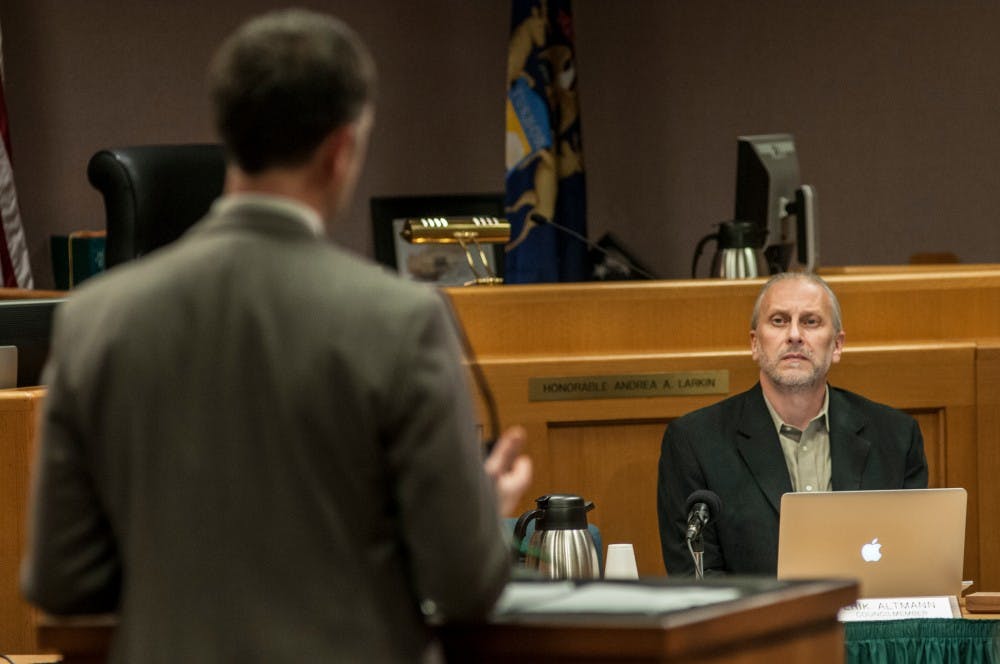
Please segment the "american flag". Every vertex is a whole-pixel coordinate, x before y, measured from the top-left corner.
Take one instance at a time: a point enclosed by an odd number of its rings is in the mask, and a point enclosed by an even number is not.
[[[0,215],[2,219],[0,226],[0,270],[2,274],[2,287],[33,288],[33,281],[26,239],[22,225],[13,175],[11,141],[9,123],[4,91],[4,75],[2,49],[2,33],[0,33],[0,133],[3,137],[0,141]]]

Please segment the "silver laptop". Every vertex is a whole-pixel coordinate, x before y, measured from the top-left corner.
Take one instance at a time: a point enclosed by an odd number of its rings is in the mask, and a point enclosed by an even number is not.
[[[821,578],[855,578],[859,580],[861,597],[902,597],[960,595],[964,556],[967,492],[961,488],[805,493],[787,493],[782,496],[778,554],[778,579]]]
[[[18,352],[16,346],[0,346],[0,389],[4,389],[17,387]]]

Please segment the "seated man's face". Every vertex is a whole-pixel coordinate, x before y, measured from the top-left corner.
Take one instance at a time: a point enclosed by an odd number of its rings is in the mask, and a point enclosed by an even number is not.
[[[818,285],[802,279],[789,279],[773,284],[762,300],[757,328],[751,331],[751,354],[761,368],[762,380],[768,380],[776,387],[795,389],[808,389],[824,383],[831,364],[840,360],[844,337],[844,332],[835,332],[832,320],[832,307],[826,291]]]

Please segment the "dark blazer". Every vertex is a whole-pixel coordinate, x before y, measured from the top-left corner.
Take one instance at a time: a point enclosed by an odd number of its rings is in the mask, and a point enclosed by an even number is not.
[[[205,219],[180,241],[85,283],[57,313],[34,494],[32,544],[22,580],[28,598],[51,613],[119,611],[112,662],[419,662],[429,635],[423,612],[466,621],[484,616],[504,586],[510,567],[492,488],[483,472],[472,407],[452,323],[436,290],[399,279],[323,240],[298,218],[249,201]]]
[[[793,489],[777,433],[758,384],[750,390],[681,417],[669,425],[662,442],[658,482],[658,516],[664,562],[670,575],[692,575],[695,570],[684,539],[687,497],[697,489],[712,490],[724,503],[720,517],[705,529],[704,571],[776,575],[780,497]],[[853,490],[925,488],[928,476],[921,432],[911,416],[842,389],[830,387],[828,407],[833,490]]]

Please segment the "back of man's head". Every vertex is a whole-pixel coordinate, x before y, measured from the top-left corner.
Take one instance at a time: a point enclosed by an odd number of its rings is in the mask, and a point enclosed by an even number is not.
[[[304,163],[329,132],[358,119],[366,105],[373,100],[376,75],[373,58],[357,35],[344,23],[327,15],[301,10],[284,10],[263,15],[244,24],[221,45],[212,63],[209,79],[216,128],[232,162],[247,174],[255,174],[273,167],[293,166]]]

